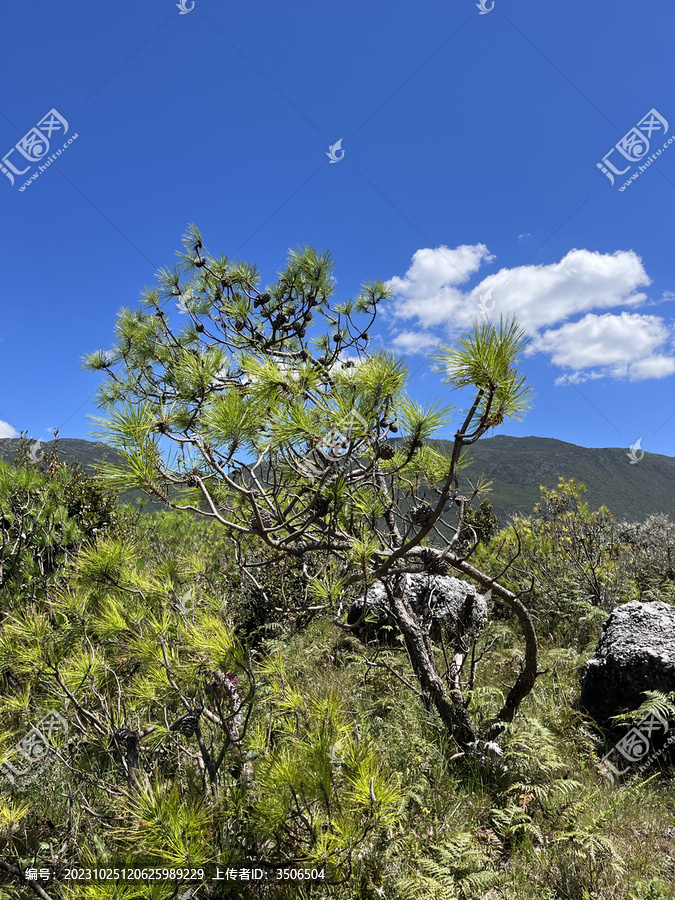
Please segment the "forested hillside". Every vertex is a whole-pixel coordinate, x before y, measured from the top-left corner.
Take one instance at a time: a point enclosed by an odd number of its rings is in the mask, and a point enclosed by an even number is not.
[[[675,458],[646,452],[641,456],[638,450],[639,463],[631,464],[627,449],[611,448],[587,448],[549,438],[498,435],[483,439],[469,450],[470,462],[461,477],[469,482],[484,474],[493,483],[487,495],[500,522],[506,523],[512,515],[528,513],[539,499],[539,486],[556,487],[559,477],[576,479],[587,486],[586,500],[593,506],[607,505],[617,520],[642,520],[650,515],[662,513],[675,520]],[[115,449],[100,442],[61,438],[59,445],[61,458],[67,462],[78,460],[91,473],[104,459],[116,460],[120,457]],[[0,459],[10,462],[16,457],[19,439],[0,439]],[[147,501],[146,511],[162,508],[155,498],[148,498],[137,492],[129,491],[122,494],[122,501],[137,503],[140,498]],[[451,444],[447,441],[431,439],[427,444],[446,452]],[[52,446],[52,442],[42,443],[38,452],[47,452]],[[394,446],[401,439],[393,437],[389,439]]]

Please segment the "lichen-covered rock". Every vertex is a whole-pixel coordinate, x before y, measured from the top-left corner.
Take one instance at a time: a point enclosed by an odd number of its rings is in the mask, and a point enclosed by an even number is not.
[[[441,629],[445,629],[446,638],[452,646],[461,647],[478,636],[486,626],[488,618],[488,605],[478,588],[462,580],[448,576],[433,576],[418,574],[406,574],[405,595],[413,610],[422,621],[431,623],[431,635],[437,638]],[[381,581],[377,581],[369,588],[365,599],[368,616],[376,621],[370,623],[362,622],[353,632],[364,642],[375,640],[385,643],[399,632],[388,612],[388,601],[385,586]],[[364,601],[362,597],[353,603],[348,614],[348,624],[354,625],[362,615]]]
[[[638,708],[644,700],[643,691],[675,691],[675,607],[663,602],[646,603],[634,601],[614,609],[604,624],[602,634],[594,656],[587,664],[582,683],[580,705],[599,725],[608,726],[610,717]]]

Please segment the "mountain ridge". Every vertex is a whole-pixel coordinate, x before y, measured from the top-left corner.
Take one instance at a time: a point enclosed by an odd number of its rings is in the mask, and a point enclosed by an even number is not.
[[[617,520],[642,521],[650,514],[665,513],[675,521],[675,458],[647,452],[632,465],[626,448],[587,448],[557,439],[535,436],[519,437],[497,435],[482,440],[468,448],[471,458],[470,464],[460,473],[460,488],[464,491],[483,474],[494,483],[487,494],[502,525],[514,514],[529,514],[540,498],[539,485],[556,488],[560,477],[575,478],[587,485],[586,500],[593,509],[606,504]],[[71,438],[58,438],[59,456],[65,462],[80,461],[86,471],[91,472],[105,457],[114,461],[119,451],[105,443]],[[11,463],[15,458],[20,439],[2,438],[0,442],[0,458]],[[447,452],[452,446],[452,441],[432,438],[430,445]],[[129,491],[121,495],[122,502],[135,502],[144,495],[138,491]],[[146,511],[164,508],[160,501],[148,497]],[[42,443],[41,448],[45,452],[53,446],[53,441]],[[391,437],[394,444],[405,439]]]

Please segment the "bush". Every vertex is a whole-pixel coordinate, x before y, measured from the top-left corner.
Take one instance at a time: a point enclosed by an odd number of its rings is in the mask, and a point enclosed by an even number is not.
[[[5,606],[11,606],[17,600],[37,600],[46,596],[50,585],[81,546],[93,541],[102,533],[114,527],[123,527],[125,517],[116,510],[116,494],[102,489],[97,481],[83,471],[79,463],[68,465],[59,461],[57,446],[39,463],[30,456],[30,443],[23,434],[19,446],[17,465],[13,465],[0,461],[0,596]]]

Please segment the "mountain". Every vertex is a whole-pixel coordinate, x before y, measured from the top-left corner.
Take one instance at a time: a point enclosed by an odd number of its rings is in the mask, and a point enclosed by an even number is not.
[[[493,480],[492,492],[488,495],[501,524],[505,524],[510,514],[530,512],[540,498],[539,485],[556,488],[560,476],[575,478],[587,486],[585,499],[593,510],[606,504],[617,520],[639,521],[654,513],[666,513],[675,521],[675,458],[663,455],[637,451],[638,462],[631,464],[626,448],[586,448],[555,439],[536,437],[514,437],[500,435],[482,440],[469,449],[472,463],[460,474],[460,484],[476,480],[481,473]],[[438,440],[437,444],[452,446],[451,442]]]
[[[639,462],[631,464],[626,448],[586,448],[551,438],[531,437],[520,438],[500,435],[480,441],[469,449],[471,463],[460,475],[460,489],[466,492],[469,482],[475,482],[482,473],[493,482],[489,498],[503,526],[514,513],[529,513],[540,498],[539,485],[556,488],[560,476],[575,478],[587,485],[586,500],[593,509],[605,504],[618,520],[642,521],[652,513],[666,513],[675,521],[675,458],[645,452]],[[116,460],[119,451],[103,443],[74,439],[59,438],[59,457],[67,463],[78,459],[89,473],[105,458]],[[0,458],[10,462],[14,460],[18,444],[18,439],[0,439]],[[144,495],[137,491],[122,494],[122,502],[133,502]],[[452,442],[439,440],[429,442],[447,453],[452,448]],[[149,499],[146,508],[147,512],[164,507],[159,500]],[[52,445],[51,441],[40,448],[46,452]]]
[[[59,460],[66,463],[80,462],[87,473],[94,474],[95,467],[105,460],[118,463],[122,458],[120,453],[114,448],[104,443],[77,439],[59,438],[58,443]],[[119,499],[123,503],[130,503],[137,507],[139,500],[148,500],[143,511],[151,512],[164,508],[164,504],[156,498],[151,498],[138,490],[122,492]],[[20,439],[0,439],[0,459],[10,463],[15,462]],[[38,459],[52,450],[54,442],[42,442],[37,452]]]

